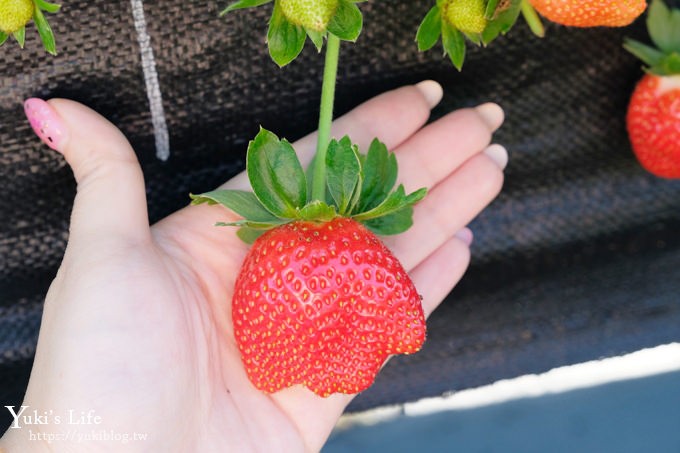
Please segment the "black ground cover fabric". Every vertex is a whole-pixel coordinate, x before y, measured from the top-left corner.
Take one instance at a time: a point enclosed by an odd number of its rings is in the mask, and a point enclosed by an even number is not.
[[[471,269],[429,322],[429,339],[422,353],[392,360],[373,387],[353,401],[350,411],[437,395],[523,374],[680,340],[680,182],[657,179],[641,169],[632,155],[625,131],[624,116],[629,95],[642,73],[639,63],[620,48],[624,35],[646,39],[643,20],[628,29],[569,29],[549,24],[546,39],[534,39],[523,24],[486,49],[470,49],[463,73],[456,72],[438,49],[419,55],[412,38],[431,1],[376,0],[360,5],[365,14],[365,29],[357,45],[342,48],[336,111],[340,113],[385,90],[429,78],[442,82],[446,93],[433,118],[457,108],[494,100],[506,109],[507,121],[495,138],[511,152],[502,196],[471,225],[476,236]],[[309,45],[299,60],[281,71],[269,60],[264,42],[269,7],[217,18],[225,2],[147,1],[144,8],[170,137],[170,159],[158,160],[130,1],[67,1],[62,11],[51,18],[60,55],[52,58],[41,51],[34,28],[29,28],[25,51],[8,41],[0,50],[0,179],[4,191],[0,201],[0,404],[20,404],[34,355],[44,296],[59,264],[68,236],[68,222],[75,186],[71,172],[61,157],[40,144],[23,116],[22,100],[31,96],[72,98],[93,107],[120,127],[137,150],[146,177],[150,216],[153,222],[187,204],[188,193],[210,190],[242,169],[246,146],[260,124],[291,141],[315,129],[323,61]],[[2,411],[0,429],[10,424],[9,414]]]

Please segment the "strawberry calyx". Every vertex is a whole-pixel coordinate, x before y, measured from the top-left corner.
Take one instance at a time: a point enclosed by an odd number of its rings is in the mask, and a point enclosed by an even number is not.
[[[25,28],[32,18],[34,21],[45,50],[52,55],[56,55],[56,47],[54,35],[48,22],[43,13],[56,13],[62,5],[50,3],[44,0],[0,0],[0,46],[6,42],[10,35],[15,39],[22,49],[25,43]]]
[[[649,8],[647,19],[647,28],[654,47],[632,39],[625,39],[624,48],[640,59],[646,64],[645,71],[658,76],[669,76],[680,74],[680,32],[680,8],[671,9],[667,7],[663,0],[653,0]]]
[[[534,35],[540,38],[545,37],[545,28],[541,19],[539,15],[529,0],[522,0],[521,5],[521,13],[530,29]]]
[[[437,0],[436,5],[431,8],[421,23],[416,35],[416,41],[421,52],[431,49],[441,39],[444,50],[444,54],[449,56],[454,66],[461,71],[466,55],[466,40],[476,45],[487,45],[500,36],[509,32],[516,22],[521,12],[522,0]]]
[[[269,22],[267,41],[271,58],[282,67],[295,60],[304,47],[305,43],[308,37],[320,52],[325,41],[330,33],[342,40],[355,42],[360,34],[363,26],[363,15],[355,3],[365,0],[238,0],[223,10],[220,15],[224,15],[235,10],[256,7],[274,2],[273,12]]]
[[[246,160],[246,170],[253,192],[234,190],[219,190],[191,196],[193,205],[205,203],[223,205],[244,219],[238,221],[218,223],[217,226],[234,226],[239,228],[237,235],[247,243],[252,243],[265,232],[285,224],[297,221],[327,222],[339,217],[353,218],[378,235],[392,235],[404,232],[412,225],[413,206],[426,195],[427,190],[423,188],[407,195],[403,185],[396,186],[398,168],[396,158],[377,138],[371,144],[366,154],[360,153],[359,148],[346,136],[339,140],[330,140],[325,157],[326,167],[326,196],[322,199],[313,199],[310,192],[313,182],[312,172],[305,172],[292,145],[286,139],[280,139],[271,132],[261,128],[255,139],[249,143]]]

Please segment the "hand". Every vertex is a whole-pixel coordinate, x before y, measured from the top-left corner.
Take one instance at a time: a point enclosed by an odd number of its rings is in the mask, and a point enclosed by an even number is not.
[[[48,450],[89,451],[130,449],[148,451],[319,451],[352,396],[336,394],[324,399],[299,386],[269,396],[258,391],[247,380],[234,339],[230,311],[231,289],[247,247],[237,239],[234,230],[213,227],[214,222],[235,220],[234,214],[217,207],[189,206],[149,227],[143,176],[134,152],[122,134],[102,117],[86,107],[64,99],[28,102],[28,116],[44,140],[64,156],[73,170],[78,186],[71,221],[70,236],[64,259],[46,298],[35,361],[24,403],[29,412],[58,414],[97,414],[100,424],[76,427],[87,433],[92,429],[116,433],[143,433],[147,440],[125,444],[113,441],[29,440],[28,432],[65,433],[75,426],[62,424],[34,425],[8,430],[0,443],[8,451]],[[502,147],[489,145],[492,134],[503,122],[503,112],[494,104],[457,111],[423,128],[432,107],[441,99],[441,88],[432,81],[391,91],[366,102],[334,123],[334,137],[349,134],[364,151],[376,135],[396,152],[407,191],[428,186],[431,194],[415,208],[415,226],[408,232],[385,241],[405,266],[423,297],[425,313],[430,314],[462,276],[468,264],[471,233],[464,227],[500,192],[507,155]],[[309,161],[315,145],[315,136],[307,136],[294,145],[303,160]],[[248,188],[243,173],[225,184],[230,188]]]

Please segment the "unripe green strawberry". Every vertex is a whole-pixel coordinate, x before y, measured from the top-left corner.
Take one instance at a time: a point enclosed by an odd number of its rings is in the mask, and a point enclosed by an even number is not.
[[[449,0],[443,5],[444,12],[443,17],[454,27],[464,33],[482,33],[486,27],[488,22],[485,16],[486,8],[486,2],[483,0]]]
[[[0,31],[1,31],[7,34],[11,34],[19,30],[29,22],[33,16],[34,10],[34,3],[30,0],[0,0]]]
[[[330,21],[338,6],[338,0],[280,0],[280,5],[283,12],[287,19],[293,23],[318,32],[325,31]]]

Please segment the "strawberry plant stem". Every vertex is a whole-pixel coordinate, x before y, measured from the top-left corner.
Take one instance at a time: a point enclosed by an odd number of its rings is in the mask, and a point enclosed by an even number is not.
[[[315,200],[324,200],[326,193],[326,153],[330,139],[330,133],[333,116],[333,111],[340,44],[340,39],[329,32],[326,47],[326,53],[322,89],[318,133],[318,138],[316,154],[314,161],[312,191],[312,198]]]

